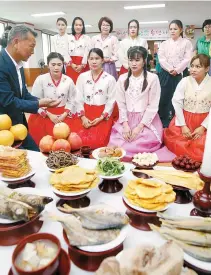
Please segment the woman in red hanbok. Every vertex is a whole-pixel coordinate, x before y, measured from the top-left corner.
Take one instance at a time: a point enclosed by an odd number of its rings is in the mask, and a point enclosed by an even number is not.
[[[36,79],[32,89],[32,94],[39,98],[47,98],[60,99],[61,101],[58,107],[54,108],[46,108],[48,109],[40,108],[37,114],[31,114],[28,121],[29,131],[38,146],[42,137],[46,135],[52,135],[54,124],[61,122],[65,122],[70,126],[71,130],[75,132],[78,126],[73,123],[78,120],[74,119],[74,115],[76,112],[75,100],[76,94],[76,89],[72,79],[62,73],[63,66],[64,60],[63,56],[58,53],[54,52],[49,54],[47,58],[49,69],[49,73],[41,75]]]
[[[169,150],[170,150],[177,155],[187,155],[196,160],[197,161],[202,161],[208,123],[208,117],[211,106],[211,78],[208,74],[210,65],[209,57],[203,54],[199,54],[192,58],[191,62],[190,73],[191,75],[182,79],[177,86],[172,102],[175,110],[175,116],[168,127],[164,132],[164,141]]]
[[[76,87],[77,89],[77,109],[80,117],[78,125],[78,133],[82,139],[84,145],[90,146],[93,149],[104,146],[106,146],[109,140],[112,124],[113,126],[113,111],[115,100],[115,86],[116,82],[113,76],[104,71],[102,67],[103,66],[104,58],[102,50],[97,48],[93,48],[89,53],[88,58],[89,66],[91,70],[80,75],[77,81]]]
[[[69,37],[69,50],[70,60],[71,60],[68,65],[66,70],[66,74],[70,77],[71,77],[75,84],[76,84],[77,79],[80,74],[89,70],[89,67],[87,63],[87,57],[89,52],[91,48],[91,40],[89,36],[85,34],[85,25],[83,19],[79,17],[75,17],[72,23],[72,33]]]

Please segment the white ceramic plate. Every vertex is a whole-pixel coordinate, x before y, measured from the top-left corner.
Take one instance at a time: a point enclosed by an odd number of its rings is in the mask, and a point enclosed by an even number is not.
[[[191,264],[192,265],[205,271],[209,271],[210,273],[211,269],[211,262],[207,262],[201,261],[196,259],[184,252],[184,260]]]
[[[102,158],[99,157],[99,153],[101,149],[108,148],[106,147],[102,147],[97,149],[96,149],[92,152],[92,156],[96,159],[97,159],[97,160]],[[122,158],[126,155],[126,151],[121,148],[122,153],[121,157],[112,157],[116,159],[121,159]]]
[[[114,176],[106,176],[99,174],[99,177],[103,179],[113,180],[118,179],[124,176],[124,175],[126,171],[126,168],[124,172],[124,173]]]
[[[35,174],[35,170],[33,168],[29,173],[22,177],[16,178],[10,178],[2,177],[0,174],[0,180],[1,180],[5,182],[12,182],[10,183],[20,181],[27,179],[31,177]]]
[[[70,196],[68,197],[82,195],[91,191],[91,189],[87,189],[80,192],[62,192],[58,190],[52,186],[53,187],[51,187],[54,193],[62,196]]]
[[[18,188],[13,191],[16,192],[24,194],[30,194],[44,196],[48,196],[48,194],[44,194],[43,195],[42,190],[40,190],[35,188],[25,187],[21,187],[23,188]],[[0,224],[14,224],[18,222],[19,222],[19,220],[15,220],[17,221],[6,219],[0,218]],[[52,202],[48,204],[45,207],[45,211],[48,208],[51,203],[53,203],[53,200]]]
[[[121,230],[120,233],[116,239],[106,244],[91,246],[79,246],[79,250],[80,249],[84,251],[93,252],[101,252],[109,250],[114,248],[121,244],[125,239],[127,235],[129,227],[129,225],[125,225]]]
[[[128,205],[129,206],[135,210],[148,213],[154,213],[164,211],[169,208],[169,207],[171,204],[171,203],[169,204],[164,208],[160,210],[150,210],[140,207],[137,206],[132,204],[128,201],[126,197],[123,197],[124,200]]]

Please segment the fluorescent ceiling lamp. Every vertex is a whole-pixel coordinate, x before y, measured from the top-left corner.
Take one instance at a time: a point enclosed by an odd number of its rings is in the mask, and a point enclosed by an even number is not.
[[[31,14],[31,16],[35,17],[39,17],[52,16],[61,15],[65,15],[65,13],[63,12],[54,12],[50,13],[45,13],[35,14]]]
[[[123,8],[127,10],[138,9],[143,9],[158,8],[164,8],[165,6],[165,4],[150,4],[148,5],[131,6],[126,6]]]
[[[164,24],[169,22],[167,21],[150,21],[146,22],[139,22],[139,24]]]
[[[93,26],[91,25],[85,25],[85,28],[91,28]],[[71,29],[73,27],[71,26],[67,26],[67,28]]]

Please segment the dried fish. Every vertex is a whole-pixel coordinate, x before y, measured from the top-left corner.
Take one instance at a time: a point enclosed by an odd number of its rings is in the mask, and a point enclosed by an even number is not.
[[[0,216],[1,218],[5,218],[10,220],[19,221],[19,220],[26,221],[30,220],[30,218],[36,215],[36,211],[34,211],[34,209],[26,204],[21,202],[18,202],[12,199],[9,199],[3,196],[0,196]]]
[[[79,219],[72,215],[59,216],[45,212],[40,219],[45,220],[49,219],[51,220],[61,222],[64,229],[68,237],[71,246],[83,246],[96,245],[105,244],[115,239],[119,235],[120,231],[119,229],[96,230],[91,230],[83,228],[81,223]]]
[[[158,212],[158,217],[160,217],[163,225],[164,225],[171,228],[177,228],[190,229],[194,229],[195,231],[210,232],[211,234],[211,218],[193,217],[189,217],[171,216],[165,214],[159,213]]]
[[[54,200],[50,197],[42,196],[31,194],[22,194],[8,188],[7,188],[3,187],[5,188],[0,188],[0,194],[1,194],[9,198],[13,199],[17,201],[23,202],[27,204],[36,209],[37,212],[39,213],[44,209],[45,205],[53,201]]]
[[[159,232],[159,233],[168,235],[175,238],[180,241],[182,241],[188,244],[199,246],[207,247],[211,247],[211,234],[192,230],[174,229],[176,228],[170,229],[166,227],[165,226],[164,228],[162,223],[162,227],[158,227],[152,224],[149,224],[149,225],[151,229]]]
[[[185,252],[196,259],[207,262],[211,262],[211,248],[195,246],[194,245],[190,245],[181,241],[177,240],[177,239],[165,234],[162,234],[163,237],[168,240],[172,240],[178,244],[184,251]]]
[[[60,208],[63,212],[69,213],[79,218],[84,228],[98,230],[116,228],[121,228],[125,225],[129,223],[129,219],[127,215],[125,213],[116,211],[111,207],[108,205],[102,203],[102,204],[95,205],[80,209],[74,209],[68,206],[64,205],[64,208]]]

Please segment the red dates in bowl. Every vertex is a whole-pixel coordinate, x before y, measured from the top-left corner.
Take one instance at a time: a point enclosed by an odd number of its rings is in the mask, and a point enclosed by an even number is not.
[[[172,165],[175,169],[180,170],[182,170],[186,172],[193,172],[197,171],[200,167],[201,166],[201,162],[196,161],[192,159],[188,156],[184,155],[182,155],[177,157],[172,161]]]

